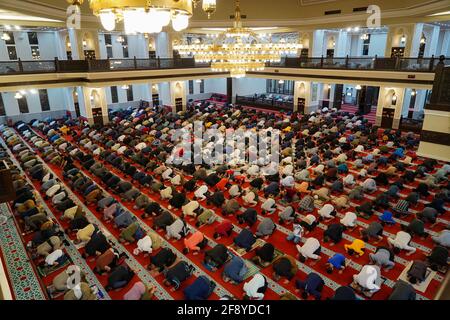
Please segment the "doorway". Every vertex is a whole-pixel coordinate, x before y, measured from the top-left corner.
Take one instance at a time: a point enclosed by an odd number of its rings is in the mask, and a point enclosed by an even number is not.
[[[383,108],[381,124],[382,129],[383,128],[392,128],[393,124],[395,109],[393,108],[385,108],[387,107]]]
[[[95,125],[99,125],[102,126],[104,124],[103,121],[103,117],[102,108],[93,108],[92,110],[93,120]]]

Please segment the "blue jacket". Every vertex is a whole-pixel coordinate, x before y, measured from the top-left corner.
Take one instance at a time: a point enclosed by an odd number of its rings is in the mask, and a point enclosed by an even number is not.
[[[246,248],[244,249],[249,250],[256,241],[255,237],[252,232],[247,229],[242,229],[242,230],[239,235],[235,237],[234,242],[237,246],[241,248]]]
[[[184,293],[186,301],[187,300],[206,300],[211,295],[213,291],[215,286],[209,279],[204,276],[200,276],[190,285],[184,289]]]
[[[243,276],[247,273],[248,269],[243,259],[238,256],[234,256],[230,262],[225,265],[224,270],[224,274],[228,277],[234,281],[239,283],[243,281]]]

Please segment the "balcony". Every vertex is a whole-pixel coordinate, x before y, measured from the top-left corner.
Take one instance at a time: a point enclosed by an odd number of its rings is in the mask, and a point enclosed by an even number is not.
[[[163,59],[135,59],[78,60],[42,60],[24,61],[20,60],[16,61],[0,61],[0,75],[42,74],[45,73],[78,73],[101,72],[143,70],[182,69],[197,68],[205,68],[209,67],[209,63],[197,63],[193,58]],[[278,63],[267,63],[266,67],[279,68],[308,69],[358,70],[367,71],[383,71],[420,72],[433,73],[440,59],[434,57],[428,58],[407,58],[349,57],[337,58],[339,57],[328,58],[324,57],[314,58],[305,57],[293,58],[285,57]],[[450,65],[450,59],[441,58],[445,65]]]
[[[0,75],[40,74],[43,73],[78,73],[101,72],[120,71],[143,70],[183,69],[194,68],[202,68],[209,67],[209,64],[200,63],[196,63],[193,58],[167,59],[138,59],[116,59],[94,60],[44,60],[24,61],[20,60],[16,61],[0,61]]]
[[[324,57],[316,58],[304,57],[292,58],[288,57],[284,58],[278,63],[268,63],[266,67],[281,68],[293,68],[316,69],[360,70],[367,71],[376,71],[425,72],[434,72],[436,67],[440,60],[442,60],[446,66],[450,64],[450,59],[445,59],[445,57],[437,58],[433,57],[427,58],[381,58],[376,56],[374,57],[350,57]]]

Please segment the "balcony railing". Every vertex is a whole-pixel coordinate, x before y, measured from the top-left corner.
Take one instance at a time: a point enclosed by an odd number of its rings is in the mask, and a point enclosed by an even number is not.
[[[209,64],[195,62],[194,58],[162,59],[135,59],[115,59],[93,60],[42,60],[24,61],[20,60],[16,61],[0,61],[0,75],[22,74],[45,73],[93,72],[125,71],[136,70],[182,69],[189,68],[202,68],[209,67]]]
[[[142,59],[134,58],[130,59],[77,60],[43,60],[23,61],[19,59],[18,61],[0,61],[0,75],[23,74],[43,73],[96,72],[172,69],[199,68],[209,67],[210,63],[198,63],[192,58]],[[314,58],[306,57],[295,57],[297,58],[286,57],[277,63],[267,63],[266,67],[283,68],[328,69],[357,70],[401,71],[428,72],[434,72],[437,65],[441,60],[446,65],[450,65],[450,60],[443,57],[437,58],[433,57],[429,58],[380,58],[375,56],[370,58],[362,57],[333,57],[329,58],[325,57]]]
[[[450,60],[442,56],[439,59],[433,56],[429,58],[403,58],[397,57],[393,58],[371,57],[350,57],[321,57],[317,58],[313,57],[293,57],[295,58],[288,57],[282,58],[280,62],[266,64],[267,67],[282,68],[295,68],[318,69],[331,69],[354,70],[396,71],[434,72],[437,65],[441,60],[446,65],[450,65]]]

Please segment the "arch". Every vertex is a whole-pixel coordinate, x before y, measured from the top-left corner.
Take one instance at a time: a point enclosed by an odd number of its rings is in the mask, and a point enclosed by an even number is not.
[[[306,89],[305,84],[304,82],[300,82],[298,85],[298,98],[306,98]]]
[[[91,108],[100,108],[101,106],[101,99],[100,95],[96,89],[93,89],[90,94],[91,106]]]
[[[395,47],[405,47],[410,37],[410,35],[408,31],[401,27],[400,27],[395,30],[392,40],[392,46]],[[404,37],[404,41],[402,41],[403,39]]]
[[[302,48],[310,48],[310,37],[308,33],[300,33],[299,36],[299,44],[303,45],[302,46]]]
[[[331,35],[327,37],[327,48],[330,49],[335,49],[336,45],[336,41],[334,35]]]
[[[386,94],[384,98],[383,104],[383,108],[388,107],[386,108],[391,108],[396,105],[393,102],[393,98],[394,96],[398,98],[396,94],[396,93],[395,89],[389,89]]]

